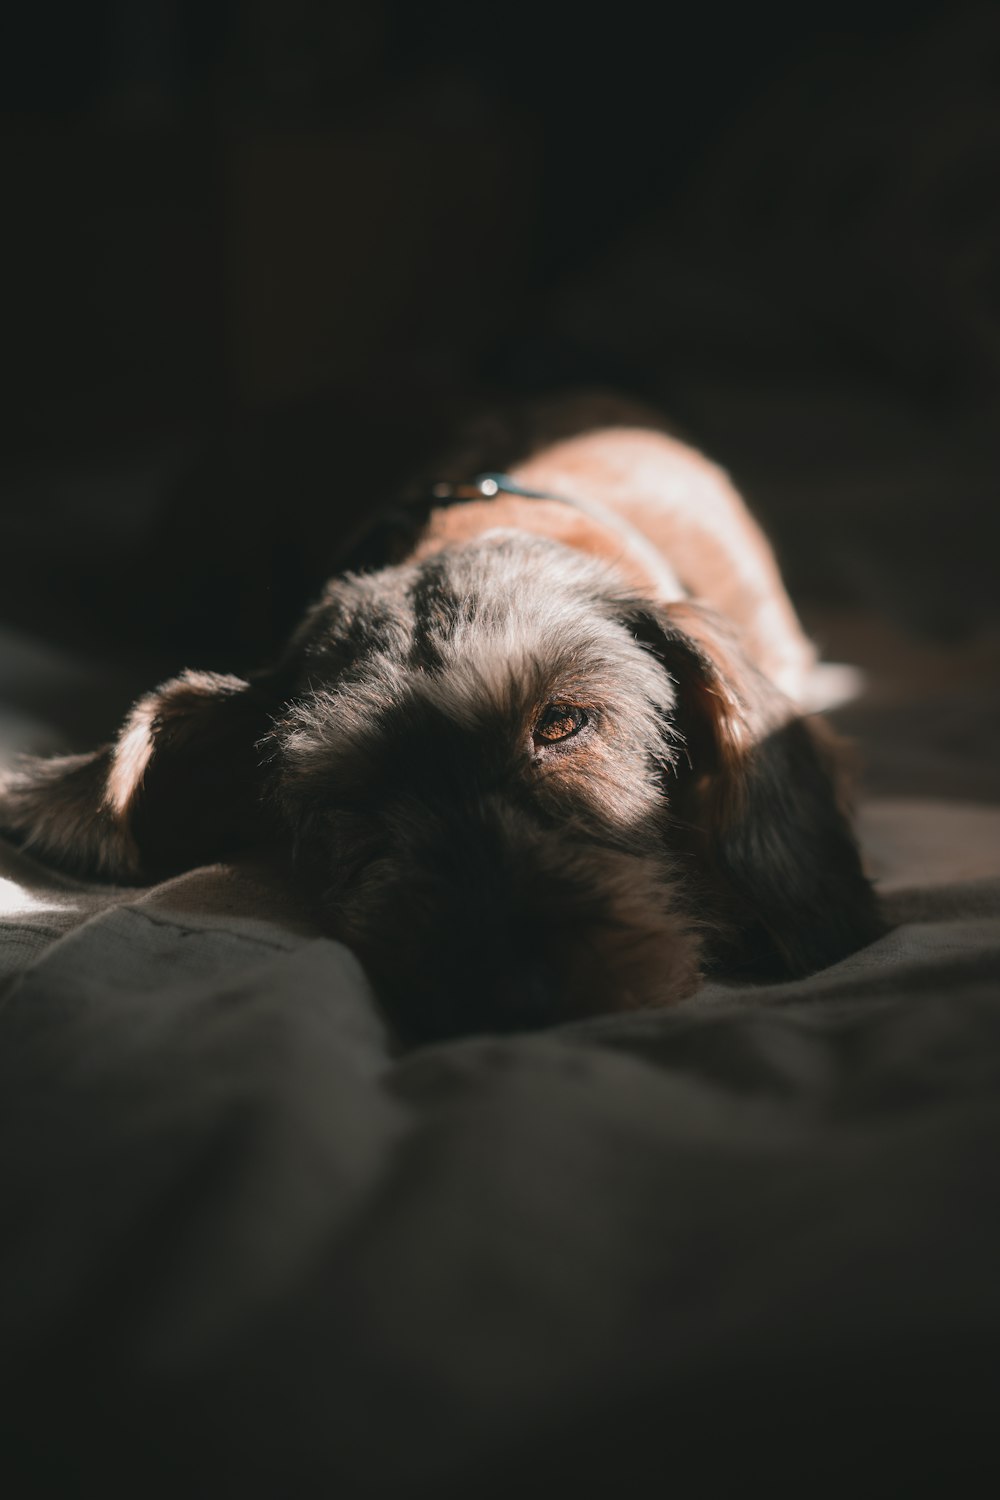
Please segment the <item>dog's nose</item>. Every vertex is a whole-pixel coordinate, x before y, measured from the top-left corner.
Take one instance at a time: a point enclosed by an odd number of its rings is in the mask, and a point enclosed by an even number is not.
[[[570,1008],[570,1000],[557,972],[543,965],[532,964],[497,974],[492,985],[496,1024],[502,1028],[519,1029],[552,1024]]]
[[[530,971],[499,975],[495,985],[496,1002],[502,1013],[516,1014],[523,1012],[536,1012],[543,1008],[547,993],[547,988],[539,973]]]

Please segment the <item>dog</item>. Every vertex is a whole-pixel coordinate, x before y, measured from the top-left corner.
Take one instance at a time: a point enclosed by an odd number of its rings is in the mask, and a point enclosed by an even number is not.
[[[375,558],[333,577],[276,662],[247,679],[188,670],[137,702],[114,742],[92,753],[25,762],[0,783],[0,828],[42,857],[82,876],[141,883],[249,848],[285,851],[327,930],[354,949],[401,1036],[412,1041],[542,1026],[611,1011],[667,1005],[691,994],[707,972],[756,981],[806,974],[843,958],[882,931],[876,904],[850,827],[842,747],[812,710],[819,666],[786,592],[769,544],[726,474],[690,446],[654,426],[609,421],[537,444],[503,473],[451,472],[377,542]]]

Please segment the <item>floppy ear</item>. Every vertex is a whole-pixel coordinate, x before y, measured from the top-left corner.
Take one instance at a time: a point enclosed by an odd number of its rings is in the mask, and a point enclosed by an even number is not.
[[[883,930],[872,889],[864,873],[848,815],[846,748],[822,721],[805,717],[747,660],[731,627],[703,606],[681,602],[667,607],[639,606],[627,620],[637,637],[658,656],[676,684],[676,721],[686,743],[670,791],[675,838],[697,867],[697,895],[717,927],[717,959],[725,969],[759,978],[808,974],[871,942]]]
[[[89,754],[27,761],[0,776],[0,829],[35,854],[73,872],[124,882],[146,880],[220,857],[252,841],[261,831],[261,777],[255,745],[269,727],[267,691],[235,677],[187,671],[136,702],[115,742]]]

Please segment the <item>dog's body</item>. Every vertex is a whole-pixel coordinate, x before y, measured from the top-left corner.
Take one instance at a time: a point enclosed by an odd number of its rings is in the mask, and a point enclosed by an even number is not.
[[[833,739],[801,710],[812,705],[815,657],[786,595],[768,544],[724,475],[689,447],[650,428],[606,427],[546,445],[498,479],[440,487],[451,503],[430,506],[402,555],[388,566],[334,578],[276,666],[250,680],[186,673],[137,704],[115,744],[91,755],[31,764],[0,787],[0,824],[48,857],[83,873],[138,880],[263,842],[289,848],[329,928],[357,950],[400,1028],[412,1037],[527,1026],[609,1009],[667,1003],[693,991],[705,962],[745,976],[804,972],[839,958],[878,932],[874,902],[841,804]]]

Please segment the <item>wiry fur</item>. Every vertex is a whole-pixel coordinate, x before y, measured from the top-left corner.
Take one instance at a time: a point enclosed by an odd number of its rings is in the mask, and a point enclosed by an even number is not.
[[[606,1009],[666,1004],[692,991],[706,962],[745,974],[796,973],[835,959],[873,936],[879,924],[837,789],[835,751],[743,649],[743,630],[699,603],[641,596],[627,570],[585,548],[500,524],[432,545],[434,526],[398,566],[335,578],[303,622],[278,667],[250,681],[187,673],[137,703],[116,743],[89,756],[29,764],[0,786],[0,824],[57,864],[114,879],[144,879],[262,841],[289,849],[329,929],[356,948],[402,1031],[414,1037],[534,1025]],[[549,744],[535,730],[551,704],[571,704],[584,718],[578,733]]]

